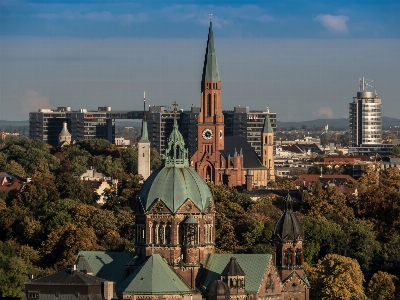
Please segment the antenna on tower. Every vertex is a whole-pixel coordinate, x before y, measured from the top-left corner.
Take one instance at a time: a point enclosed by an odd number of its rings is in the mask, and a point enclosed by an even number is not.
[[[146,95],[144,90],[143,101],[143,120],[146,121],[147,121],[146,110]]]

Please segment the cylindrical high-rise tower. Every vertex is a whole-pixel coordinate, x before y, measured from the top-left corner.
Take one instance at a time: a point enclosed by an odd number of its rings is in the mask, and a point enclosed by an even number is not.
[[[353,101],[349,106],[350,136],[350,147],[358,147],[364,144],[380,144],[382,141],[382,103],[376,92],[372,92],[368,91],[368,87],[372,87],[364,78],[360,78],[360,87],[356,97],[353,97]]]

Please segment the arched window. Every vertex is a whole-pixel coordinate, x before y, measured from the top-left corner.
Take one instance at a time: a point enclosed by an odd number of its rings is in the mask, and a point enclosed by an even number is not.
[[[211,94],[208,94],[207,97],[207,105],[206,103],[207,107],[207,111],[206,109],[207,114],[205,115],[210,116],[211,116]]]
[[[208,166],[206,168],[206,182],[210,182],[212,181],[212,177],[211,168],[212,167]]]

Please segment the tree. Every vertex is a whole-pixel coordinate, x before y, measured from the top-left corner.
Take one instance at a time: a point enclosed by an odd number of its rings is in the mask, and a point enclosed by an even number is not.
[[[67,173],[63,173],[58,176],[56,181],[57,183],[57,188],[60,194],[60,198],[67,198],[79,200],[80,202],[88,204],[94,204],[98,198],[98,195],[83,181],[75,177],[71,174]]]
[[[391,153],[391,155],[394,157],[399,157],[400,155],[400,145],[396,145],[392,148]]]
[[[125,173],[130,174],[137,174],[138,170],[138,153],[137,148],[127,148],[122,151],[121,155],[122,165]]]
[[[380,244],[377,240],[377,234],[372,223],[368,221],[359,219],[354,219],[347,223],[343,227],[344,234],[342,242],[338,248],[336,253],[342,253],[342,254],[352,258],[357,259],[363,272],[366,273],[370,271],[371,265],[373,261],[379,252],[380,248]]]
[[[371,299],[382,300],[395,300],[396,298],[395,292],[396,292],[395,282],[398,281],[397,277],[385,272],[379,271],[374,274],[368,283],[367,290],[367,294]]]
[[[363,287],[364,277],[357,260],[335,254],[328,254],[322,259],[318,261],[317,265],[313,268],[309,268],[309,272],[307,274],[311,283],[311,291],[314,299],[328,300],[329,299],[351,299],[351,297],[364,296],[364,291]]]
[[[310,264],[315,264],[320,259],[326,255],[330,253],[335,253],[336,249],[343,243],[344,236],[345,234],[342,229],[341,226],[335,223],[324,218],[316,218],[308,216],[300,219],[303,229],[307,243],[305,250],[304,257],[306,262]]]
[[[150,168],[152,171],[156,170],[161,167],[161,158],[158,152],[155,148],[152,148],[150,152]]]
[[[67,224],[63,226],[53,229],[48,236],[47,240],[43,241],[41,249],[41,252],[47,265],[52,266],[57,270],[62,270],[72,265],[79,251],[88,251],[101,250],[105,249],[98,245],[98,241],[93,228],[89,228],[84,226],[78,226],[74,224]]]

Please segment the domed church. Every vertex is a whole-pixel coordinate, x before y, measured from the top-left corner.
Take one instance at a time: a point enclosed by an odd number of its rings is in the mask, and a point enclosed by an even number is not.
[[[175,118],[172,131],[167,141],[167,146],[162,159],[162,167],[147,177],[136,199],[135,214],[135,252],[80,251],[72,268],[39,279],[26,282],[23,299],[88,299],[119,299],[142,300],[146,299],[207,300],[255,299],[309,300],[309,284],[303,268],[303,248],[304,234],[300,224],[292,209],[293,201],[289,194],[284,201],[285,205],[284,212],[276,225],[272,240],[274,249],[272,254],[215,254],[215,208],[213,198],[208,185],[195,169],[190,167],[188,153],[176,120],[177,104],[174,103]],[[139,162],[145,162],[143,168],[148,165],[149,151],[141,151]],[[146,118],[144,118],[141,142],[148,143]],[[213,123],[214,129],[222,127],[222,122]]]
[[[39,300],[43,297],[60,300],[76,294],[82,299],[164,299],[199,300],[203,298],[210,300],[249,299],[290,299],[304,300],[309,299],[309,285],[303,269],[303,247],[304,235],[300,224],[292,209],[293,201],[289,194],[285,199],[285,209],[276,226],[272,240],[275,252],[271,254],[215,254],[215,207],[209,187],[196,171],[189,167],[188,154],[175,117],[172,132],[168,139],[168,146],[163,157],[163,166],[150,175],[143,185],[136,202],[135,219],[136,229],[135,252],[80,251],[73,268],[40,279],[28,281],[25,285],[25,293],[23,298],[29,298],[30,293],[35,292]]]

